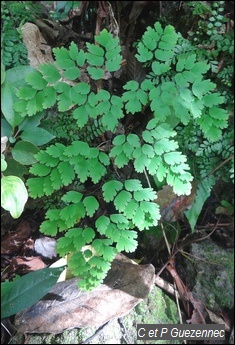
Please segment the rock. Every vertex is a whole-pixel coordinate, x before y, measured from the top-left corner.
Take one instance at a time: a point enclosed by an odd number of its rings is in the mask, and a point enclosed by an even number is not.
[[[193,263],[187,260],[187,282],[192,290],[193,296],[195,299],[202,300],[205,305],[215,313],[221,308],[229,309],[231,310],[234,306],[234,249],[225,249],[219,246],[212,240],[208,238],[208,240],[198,242],[191,245],[191,253],[193,257]]]
[[[51,47],[49,46],[43,37],[38,28],[35,24],[27,22],[22,26],[22,33],[23,41],[28,51],[28,58],[30,62],[30,66],[31,66],[37,69],[40,64],[45,63],[54,62],[52,55]]]

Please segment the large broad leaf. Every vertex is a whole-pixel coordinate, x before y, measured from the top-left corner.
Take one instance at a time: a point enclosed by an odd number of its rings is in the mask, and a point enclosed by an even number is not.
[[[37,161],[34,157],[35,154],[39,152],[39,150],[36,146],[31,143],[27,141],[21,141],[17,143],[16,144],[12,150],[12,155],[15,160],[24,165],[30,165],[36,163]]]
[[[1,317],[5,318],[15,314],[33,305],[34,304],[50,291],[50,289],[54,286],[63,270],[64,270],[64,265],[63,267],[53,268],[46,268],[35,271],[25,275],[12,282],[2,283],[1,304]],[[4,284],[7,284],[7,288],[4,288]]]
[[[4,119],[1,119],[1,138],[5,136],[9,138],[12,134],[12,128],[10,124]]]
[[[7,157],[6,160],[7,165],[7,169],[4,172],[4,176],[11,176],[9,175],[17,176],[21,178],[24,174],[28,173],[28,169],[23,165],[20,163],[16,161],[11,157]]]
[[[23,211],[26,202],[28,198],[28,193],[26,188],[23,182],[19,177],[15,176],[4,176],[1,180],[1,206],[6,210],[10,212],[13,218],[18,218],[21,214]]]
[[[5,71],[5,67],[3,63],[1,63],[1,85],[4,83],[5,79],[6,72]]]
[[[6,77],[5,81],[10,83],[16,87],[17,89],[22,86],[25,85],[26,85],[25,79],[28,74],[35,70],[33,67],[29,66],[19,66],[10,69],[6,71]]]
[[[33,128],[26,130],[24,130],[20,136],[22,140],[31,142],[33,144],[37,146],[40,146],[46,144],[56,137],[50,133],[46,130],[42,128],[36,127],[37,128]]]
[[[19,114],[15,112],[14,107],[15,102],[18,100],[16,96],[17,88],[13,85],[10,83],[5,81],[5,82],[2,88],[1,99],[1,109],[4,116],[8,123],[14,128],[21,123],[23,119],[22,118]]]
[[[19,66],[13,68],[6,71],[5,80],[2,87],[1,100],[1,109],[4,116],[10,125],[14,128],[22,122],[22,118],[19,114],[15,112],[14,107],[15,102],[19,100],[16,96],[16,93],[20,87],[26,85],[25,79],[26,75],[34,70],[31,66]]]
[[[29,117],[27,116],[18,127],[18,128],[20,131],[25,130],[29,130],[33,128],[35,128],[39,126],[42,119],[43,118],[46,116],[46,112],[44,111],[42,111],[33,116]]]

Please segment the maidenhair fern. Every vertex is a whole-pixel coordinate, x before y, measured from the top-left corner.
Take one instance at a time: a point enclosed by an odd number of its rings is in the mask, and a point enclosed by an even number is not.
[[[47,118],[43,122],[43,127],[52,133],[57,139],[57,140],[66,145],[68,145],[77,140],[84,140],[89,143],[96,138],[98,138],[101,134],[105,132],[105,130],[99,120],[100,119],[95,119],[89,118],[87,124],[80,131],[77,126],[77,121],[72,115],[70,111],[65,112],[59,112],[48,114]]]
[[[204,178],[210,174],[211,186],[215,184],[216,180],[222,180],[225,182],[232,182],[231,176],[229,171],[232,169],[233,165],[234,146],[233,144],[234,132],[233,128],[228,129],[218,140],[212,142],[204,138],[201,130],[197,124],[190,124],[190,126],[185,127],[177,126],[178,140],[180,148],[189,158],[189,164],[194,171],[196,176],[199,180]]]
[[[166,122],[174,126],[181,121],[185,125],[192,121],[199,125],[205,137],[210,140],[214,141],[221,136],[222,129],[227,127],[228,113],[223,109],[218,106],[224,102],[224,97],[215,91],[217,85],[204,77],[210,66],[207,62],[199,60],[195,52],[186,57],[184,54],[176,54],[175,48],[180,37],[175,32],[173,26],[168,26],[163,30],[160,24],[156,23],[154,28],[148,28],[137,48],[138,52],[136,56],[139,61],[144,63],[149,67],[150,71],[148,78],[139,85],[135,82],[129,82],[124,88],[128,90],[124,93],[123,98],[125,105],[126,111],[133,113],[140,110],[142,104],[144,105],[149,104],[155,118],[160,123]]]
[[[18,95],[21,101],[17,103],[15,109],[23,116],[27,114],[31,116],[44,109],[50,108],[57,102],[59,111],[63,112],[73,108],[72,116],[76,119],[78,128],[83,128],[88,122],[90,118],[95,119],[99,118],[105,130],[114,131],[118,124],[118,120],[124,116],[122,109],[123,103],[121,98],[115,95],[111,95],[108,91],[102,89],[94,92],[88,82],[78,81],[81,76],[81,70],[84,68],[91,79],[96,80],[104,78],[106,73],[110,73],[119,69],[123,58],[120,54],[120,47],[118,43],[107,30],[103,30],[100,35],[96,38],[100,45],[99,47],[93,44],[87,44],[87,50],[86,54],[83,50],[78,51],[76,44],[72,42],[69,49],[63,48],[57,48],[53,50],[56,60],[55,64],[43,64],[39,67],[39,71],[33,72],[26,80],[30,86],[21,89]]]
[[[98,183],[102,177],[106,174],[106,166],[109,165],[109,158],[107,154],[89,146],[86,142],[78,141],[74,141],[71,145],[67,146],[59,143],[50,146],[44,151],[40,151],[36,156],[36,158],[40,163],[33,165],[30,170],[31,173],[39,177],[27,180],[30,193],[33,198],[40,197],[44,195],[51,195],[54,191],[59,189],[63,186],[67,186],[74,181],[75,178],[81,182],[85,182],[90,177],[93,183]]]
[[[179,147],[187,155],[189,164],[194,173],[196,179],[200,182],[197,187],[197,191],[193,207],[188,211],[185,214],[193,230],[197,221],[197,220],[202,210],[203,205],[211,193],[212,187],[215,185],[216,181],[223,181],[226,183],[234,183],[234,179],[233,175],[234,169],[234,146],[233,144],[234,132],[233,128],[228,129],[217,141],[212,142],[204,138],[202,132],[197,124],[192,123],[186,127],[178,126],[177,128]]]
[[[159,125],[156,117],[148,122],[146,129],[142,134],[142,143],[136,134],[122,135],[116,136],[113,141],[114,147],[111,149],[110,156],[115,158],[115,163],[119,169],[128,164],[129,160],[133,160],[135,170],[139,173],[144,172],[145,168],[147,169],[150,174],[157,177],[161,183],[166,178],[167,183],[173,187],[176,194],[190,194],[192,177],[188,171],[189,167],[186,162],[187,158],[178,150],[178,142],[169,139],[177,134],[167,123]]]
[[[61,207],[48,209],[46,219],[41,225],[40,229],[44,234],[55,236],[61,231],[65,235],[57,241],[57,251],[62,256],[71,253],[69,267],[74,275],[81,276],[80,287],[90,289],[98,285],[104,278],[116,253],[122,251],[130,252],[135,250],[137,243],[137,230],[146,230],[158,224],[160,217],[157,194],[151,187],[144,186],[138,178],[121,179],[119,172],[126,167],[133,167],[135,174],[149,174],[173,187],[175,194],[190,194],[192,177],[186,156],[181,150],[177,141],[177,132],[174,128],[181,123],[187,128],[188,124],[196,123],[207,140],[211,142],[217,140],[227,123],[228,113],[218,106],[224,102],[223,97],[215,91],[216,85],[205,77],[210,65],[200,59],[194,51],[186,56],[176,47],[180,37],[170,24],[163,29],[160,23],[156,23],[153,28],[148,27],[137,47],[137,59],[144,64],[148,72],[147,78],[141,83],[133,80],[128,82],[123,86],[124,92],[121,97],[101,88],[100,80],[120,69],[122,61],[121,50],[118,39],[113,37],[105,28],[95,39],[95,44],[87,43],[85,50],[79,50],[73,41],[68,49],[63,47],[54,49],[55,63],[44,64],[26,77],[27,86],[21,88],[18,93],[19,100],[15,105],[15,109],[23,116],[32,116],[38,112],[56,105],[60,113],[70,113],[77,126],[77,130],[84,132],[91,120],[105,131],[111,131],[114,138],[109,149],[105,152],[95,146],[89,138],[74,140],[67,144],[57,142],[41,151],[35,156],[38,162],[29,169],[35,177],[29,178],[27,184],[31,198],[49,196],[65,187],[70,187],[78,182],[82,185],[93,183],[95,191],[91,196],[88,191],[64,190]],[[135,114],[147,107],[151,110],[153,116],[142,133],[117,134],[115,130],[126,113]]]

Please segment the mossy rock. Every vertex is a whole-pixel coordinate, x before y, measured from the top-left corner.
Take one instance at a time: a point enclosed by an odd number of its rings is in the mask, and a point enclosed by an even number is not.
[[[191,251],[193,262],[187,262],[187,279],[189,283],[191,282],[192,293],[194,298],[200,300],[210,309],[216,313],[221,308],[232,309],[234,305],[234,249],[225,249],[219,246],[213,241],[210,239],[199,243],[193,243],[191,247]]]
[[[168,296],[163,293],[161,289],[154,287],[150,294],[149,293],[148,299],[138,304],[129,315],[122,319],[123,324],[125,327],[128,338],[128,342],[131,344],[181,344],[177,341],[151,340],[136,340],[136,334],[137,324],[179,324],[179,318],[177,308],[175,302],[171,300]]]

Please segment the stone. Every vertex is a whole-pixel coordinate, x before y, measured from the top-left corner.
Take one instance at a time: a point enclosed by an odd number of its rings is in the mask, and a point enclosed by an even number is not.
[[[225,249],[216,244],[211,238],[206,240],[191,244],[191,254],[193,259],[193,263],[189,261],[187,263],[187,282],[192,289],[193,298],[200,300],[210,309],[214,312],[217,313],[220,308],[229,309],[231,310],[234,306],[234,248]]]

